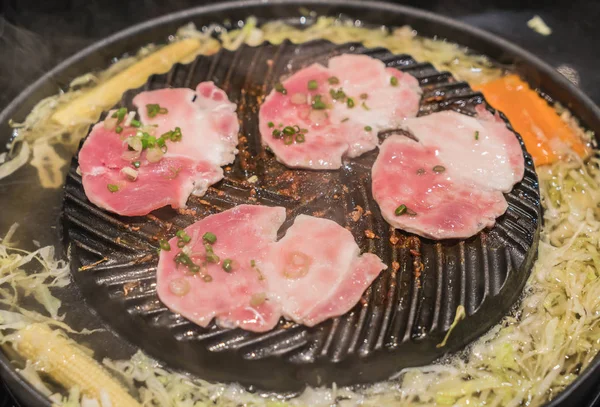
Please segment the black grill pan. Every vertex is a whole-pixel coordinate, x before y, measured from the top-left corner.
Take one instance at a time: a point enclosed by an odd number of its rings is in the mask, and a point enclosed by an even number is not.
[[[152,77],[144,87],[125,93],[121,105],[133,109],[131,100],[140,91],[171,87],[194,87],[199,82],[212,79],[238,106],[241,127],[240,152],[234,164],[225,169],[225,179],[211,188],[203,198],[191,197],[186,212],[163,208],[145,217],[119,217],[96,208],[85,197],[74,158],[67,179],[64,207],[64,236],[71,245],[70,257],[74,277],[86,301],[116,333],[172,367],[212,380],[234,382],[264,390],[299,391],[307,384],[315,386],[326,384],[351,385],[384,380],[402,368],[429,363],[450,350],[460,349],[497,323],[519,297],[536,255],[539,234],[540,206],[537,180],[530,157],[523,148],[526,165],[525,177],[506,197],[510,207],[493,228],[467,240],[431,241],[394,229],[384,221],[371,195],[370,170],[378,151],[345,161],[340,171],[291,170],[282,165],[261,146],[257,118],[260,102],[280,78],[315,62],[325,63],[330,57],[344,53],[363,53],[417,77],[424,91],[419,115],[449,109],[473,115],[475,106],[485,102],[481,94],[472,91],[466,83],[456,81],[448,72],[437,72],[430,63],[416,63],[409,55],[394,55],[384,49],[368,49],[358,44],[335,45],[325,40],[296,45],[286,41],[280,45],[244,46],[234,52],[223,50],[211,57],[199,57],[189,65],[176,65],[169,73]],[[298,213],[329,218],[350,229],[362,250],[375,253],[389,266],[364,294],[360,302],[349,313],[311,328],[283,320],[269,333],[257,334],[237,329],[201,328],[165,308],[156,295],[157,238],[170,237],[178,230],[206,216],[243,203],[286,206],[288,213],[287,227]],[[453,322],[458,305],[465,306],[467,316],[452,333],[446,347],[438,347]],[[359,205],[366,214],[355,222],[350,215]],[[253,184],[245,181],[254,174],[260,180]],[[366,230],[377,236],[367,239]]]

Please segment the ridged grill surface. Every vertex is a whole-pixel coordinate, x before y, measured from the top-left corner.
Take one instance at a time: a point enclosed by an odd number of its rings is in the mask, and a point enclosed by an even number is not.
[[[166,364],[210,380],[233,381],[268,390],[298,391],[307,383],[314,385],[334,383],[345,385],[383,380],[402,368],[431,362],[448,351],[464,346],[499,321],[520,295],[536,254],[540,213],[538,182],[530,156],[525,152],[525,178],[506,196],[509,204],[506,214],[499,218],[495,227],[467,240],[431,241],[391,228],[383,219],[371,194],[370,170],[378,151],[350,160],[338,171],[291,170],[278,163],[261,145],[257,120],[259,104],[279,78],[317,61],[324,63],[332,56],[344,53],[364,53],[417,77],[424,91],[419,115],[447,109],[473,115],[475,105],[486,102],[480,93],[472,91],[467,83],[455,81],[449,73],[436,71],[430,63],[417,63],[408,55],[393,55],[384,49],[367,49],[357,44],[334,45],[323,40],[300,45],[285,42],[280,45],[244,46],[234,52],[223,50],[211,57],[198,57],[192,64],[175,66],[169,73],[152,77],[145,87],[126,93],[121,104],[132,109],[131,98],[140,91],[170,87],[194,87],[200,81],[213,80],[237,105],[241,125],[240,152],[234,164],[226,169],[223,181],[210,188],[204,197],[191,197],[186,212],[164,208],[144,217],[119,217],[92,206],[84,194],[75,158],[68,176],[64,206],[65,237],[70,241],[73,273],[88,303],[112,329]],[[243,203],[285,206],[289,211],[286,226],[300,213],[332,219],[351,229],[362,251],[375,253],[389,266],[364,294],[360,302],[349,313],[310,328],[282,320],[275,330],[261,334],[212,326],[205,329],[168,310],[156,296],[157,238],[170,237],[178,230],[202,218]],[[451,326],[458,306],[463,305],[468,316],[452,332],[446,348],[436,347]],[[356,222],[351,213],[360,206],[365,213]],[[260,180],[253,184],[245,181],[254,174]],[[377,235],[373,240],[366,237],[366,229]]]

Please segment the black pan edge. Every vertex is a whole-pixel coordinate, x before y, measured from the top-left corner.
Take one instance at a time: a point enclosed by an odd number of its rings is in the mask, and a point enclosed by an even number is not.
[[[409,7],[381,2],[364,2],[357,0],[330,0],[325,4],[318,0],[246,0],[198,7],[170,14],[139,24],[108,37],[77,53],[57,66],[28,87],[0,113],[0,134],[12,134],[7,124],[9,118],[21,120],[41,98],[55,94],[60,89],[58,84],[67,85],[68,79],[97,68],[92,61],[102,59],[105,52],[112,56],[134,51],[142,45],[152,41],[161,42],[180,25],[192,19],[223,12],[240,13],[247,16],[253,14],[284,18],[296,15],[299,7],[303,6],[315,9],[320,15],[332,10],[349,15],[358,14],[359,9],[372,13],[378,12],[382,19],[396,18],[396,23],[391,22],[387,25],[410,24],[423,35],[430,36],[436,35],[466,46],[501,62],[515,63],[518,72],[535,88],[540,88],[552,98],[561,102],[572,110],[576,117],[580,118],[585,126],[592,129],[600,129],[600,109],[587,95],[541,59],[520,47],[497,36],[477,28],[434,13]],[[593,381],[600,371],[600,355],[598,355],[586,370],[558,396],[546,406],[553,407],[564,405],[580,405],[594,385]],[[8,382],[17,397],[32,406],[50,406],[51,402],[19,376],[14,367],[2,352],[0,352],[0,376]],[[218,21],[224,18],[214,16],[213,20]],[[368,23],[374,20],[365,18]]]

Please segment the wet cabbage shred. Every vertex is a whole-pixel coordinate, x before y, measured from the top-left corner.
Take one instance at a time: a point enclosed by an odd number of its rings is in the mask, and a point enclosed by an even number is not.
[[[207,382],[168,371],[139,351],[130,360],[103,360],[104,366],[128,384],[137,387],[137,397],[144,406],[263,406],[306,405],[317,406],[448,405],[467,406],[478,405],[501,406],[540,405],[557,395],[587,367],[600,349],[600,210],[597,205],[600,199],[600,161],[595,155],[585,163],[574,155],[568,159],[538,169],[545,219],[537,262],[517,311],[459,355],[437,364],[404,370],[394,379],[361,389],[331,388],[309,388],[296,399],[269,399],[246,391],[238,386]],[[277,43],[289,38],[296,43],[323,38],[339,43],[360,40],[367,46],[383,46],[396,53],[407,52],[420,61],[431,61],[439,68],[450,70],[457,78],[474,84],[493,79],[502,74],[483,57],[464,54],[465,50],[454,44],[419,37],[408,27],[392,30],[371,29],[343,20],[319,17],[313,25],[302,30],[287,26],[282,22],[270,22],[258,29],[255,19],[249,19],[243,28],[227,32],[214,25],[202,32],[189,25],[181,29],[178,38],[197,38],[205,40],[214,32],[219,31],[222,44],[231,50],[245,42],[256,45],[265,40]],[[12,343],[16,331],[35,321],[68,332],[73,331],[61,321],[60,302],[51,294],[54,288],[69,284],[68,265],[55,258],[51,247],[28,252],[17,249],[10,235],[0,243],[0,300],[4,305],[0,318],[0,330],[3,343]],[[33,143],[52,133],[51,147],[59,143],[57,134],[68,133],[65,139],[73,146],[87,133],[89,122],[67,130],[47,120],[58,105],[77,96],[76,91],[47,99],[34,109],[34,113],[17,132],[23,133],[21,140]],[[59,393],[46,387],[38,378],[35,360],[23,365],[23,373],[59,406],[106,406],[106,400],[89,400],[76,386]],[[43,312],[35,312],[21,307],[18,302],[21,295],[32,296],[42,305]],[[212,46],[204,49],[198,52],[215,52]]]

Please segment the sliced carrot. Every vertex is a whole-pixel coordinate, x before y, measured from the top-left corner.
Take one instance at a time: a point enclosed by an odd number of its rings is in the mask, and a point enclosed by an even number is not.
[[[528,84],[515,75],[510,75],[473,87],[483,93],[486,99],[492,106],[506,115],[514,129],[520,134],[524,141],[527,149],[532,156],[536,165],[550,164],[561,158],[565,153],[565,146],[583,157],[587,156],[591,151],[589,144],[582,140],[576,132],[566,123],[560,117],[554,108],[547,103],[538,93],[530,88]]]

